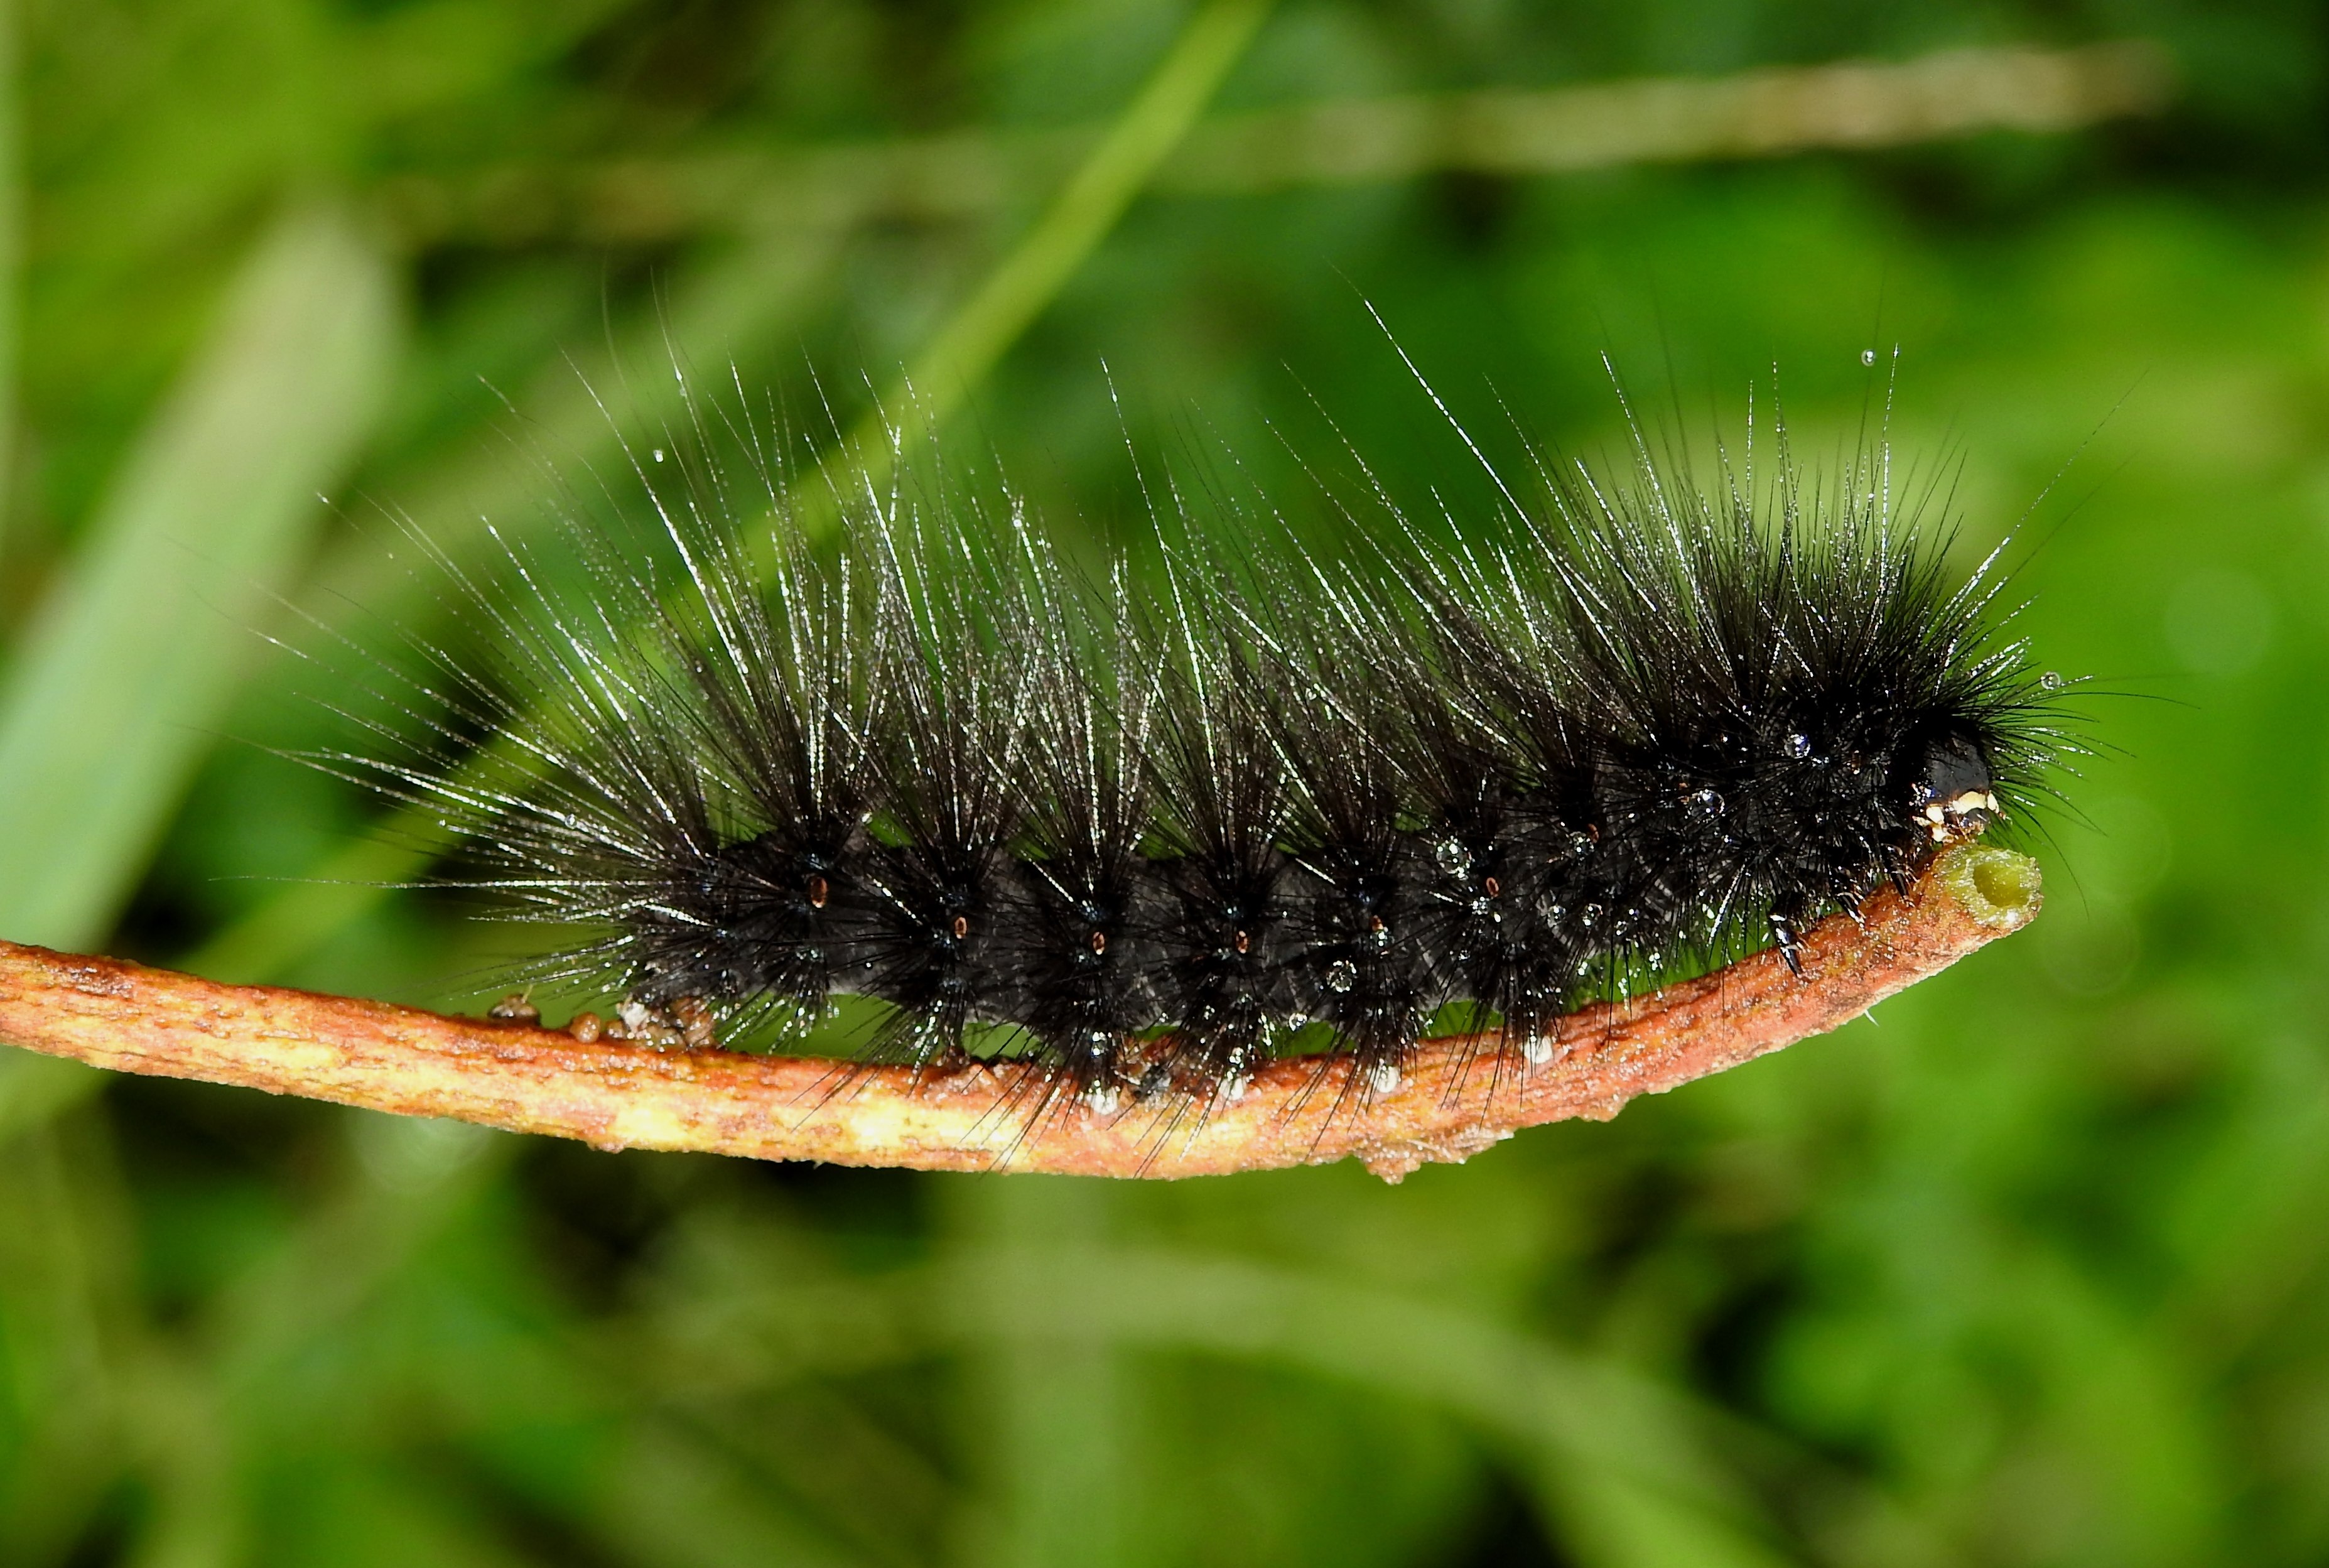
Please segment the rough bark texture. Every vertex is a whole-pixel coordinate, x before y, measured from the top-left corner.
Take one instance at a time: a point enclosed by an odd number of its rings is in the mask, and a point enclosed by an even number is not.
[[[411,1115],[449,1117],[510,1129],[579,1138],[607,1149],[636,1147],[854,1165],[1174,1177],[1357,1158],[1391,1181],[1432,1161],[1459,1161],[1525,1127],[1576,1117],[1608,1119],[1637,1094],[1664,1091],[1834,1027],[2033,917],[2041,902],[2035,864],[2004,849],[1962,843],[1936,856],[1905,899],[1887,889],[1867,902],[1861,923],[1835,916],[1807,934],[1800,979],[1772,952],[1623,1004],[1592,1006],[1567,1018],[1546,1060],[1534,1063],[1488,1036],[1429,1040],[1395,1083],[1355,1082],[1345,1060],[1282,1059],[1249,1082],[1239,1097],[1198,1109],[1133,1102],[1117,1110],[1048,1094],[1041,1076],[1020,1067],[976,1065],[948,1073],[708,1051],[675,1051],[281,988],[225,986],[110,959],[77,957],[0,942],[0,1042],[118,1071],[198,1079]]]

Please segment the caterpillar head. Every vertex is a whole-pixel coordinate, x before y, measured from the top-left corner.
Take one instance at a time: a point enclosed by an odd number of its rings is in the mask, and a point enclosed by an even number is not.
[[[1985,750],[1977,740],[1962,734],[1947,734],[1936,739],[1926,748],[1909,783],[1908,805],[1916,827],[1928,834],[1936,845],[1976,836],[2003,815]]]

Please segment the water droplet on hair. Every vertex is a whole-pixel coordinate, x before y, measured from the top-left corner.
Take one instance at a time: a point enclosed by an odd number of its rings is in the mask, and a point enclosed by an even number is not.
[[[1460,842],[1453,838],[1443,839],[1435,848],[1434,856],[1438,866],[1450,875],[1462,876],[1469,868],[1472,856]]]
[[[1872,348],[1862,350],[1860,357],[1861,362],[1864,367],[1873,367],[1876,363],[1877,357],[1876,351]]]
[[[1120,1096],[1115,1085],[1100,1083],[1090,1086],[1085,1092],[1085,1099],[1094,1113],[1102,1116],[1114,1115],[1120,1103]]]
[[[665,461],[666,453],[663,449],[658,448],[652,450],[652,458],[655,463],[660,464]]]
[[[1556,1053],[1556,1043],[1551,1035],[1539,1034],[1527,1036],[1522,1041],[1522,1052],[1525,1060],[1532,1065],[1542,1065],[1551,1061]]]
[[[1720,792],[1709,787],[1702,787],[1684,794],[1683,802],[1687,814],[1697,820],[1711,821],[1721,816],[1726,808],[1726,802]]]
[[[1782,748],[1786,755],[1794,760],[1801,760],[1809,758],[1813,750],[1813,742],[1807,735],[1801,732],[1791,732],[1784,738]]]
[[[2059,671],[2049,670],[2042,673],[2040,677],[2040,685],[2046,690],[2060,690],[2067,684],[2065,678]]]
[[[1324,979],[1326,988],[1338,994],[1349,992],[1354,986],[1357,977],[1357,967],[1349,959],[1337,959],[1328,966]]]
[[[1388,1094],[1396,1091],[1401,1082],[1401,1069],[1397,1063],[1385,1062],[1377,1063],[1370,1070],[1370,1084],[1375,1094]]]

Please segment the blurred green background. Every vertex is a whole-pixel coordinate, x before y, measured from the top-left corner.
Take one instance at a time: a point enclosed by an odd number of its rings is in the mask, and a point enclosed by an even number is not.
[[[1098,544],[1138,530],[1111,378],[1142,449],[1220,438],[1278,484],[1327,412],[1402,486],[1470,485],[1362,301],[1503,451],[1530,435],[1590,451],[1621,432],[1599,353],[1694,421],[1777,381],[1807,456],[1849,439],[1870,391],[1862,351],[1902,350],[1894,432],[1904,458],[1954,459],[1969,554],[2033,511],[2013,551],[2041,660],[2117,694],[2086,707],[2103,746],[2041,845],[2052,900],[2038,925],[1843,1030],[1598,1124],[1553,1127],[1389,1188],[1351,1167],[1162,1185],[801,1169],[588,1148],[0,1055],[0,1563],[12,1564],[1550,1563],[1585,1565],[2315,1563],[2329,1555],[2329,845],[2321,694],[2329,667],[2329,18],[2274,0],[1884,5],[1377,0],[913,4],[901,0],[53,0],[9,6],[0,95],[0,934],[259,979],[461,1006],[509,939],[446,899],[370,887],[412,874],[411,838],[367,798],[269,750],[342,742],[365,665],[278,649],[471,641],[384,515],[404,510],[457,558],[540,530],[545,470],[619,472],[618,432],[651,445],[675,410],[673,360],[782,397],[815,459],[909,369],[962,447],[991,453],[1058,533]],[[1760,68],[2130,40],[2159,52],[1956,58],[1927,115],[1831,76],[1746,105],[1725,80]],[[1698,86],[1551,101],[1500,96],[1650,77]]]

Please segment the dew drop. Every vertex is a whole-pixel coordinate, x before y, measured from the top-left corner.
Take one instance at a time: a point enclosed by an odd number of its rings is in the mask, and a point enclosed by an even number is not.
[[[1710,821],[1721,817],[1726,808],[1726,803],[1721,794],[1710,787],[1702,787],[1686,793],[1683,801],[1686,811],[1693,818],[1703,821]]]
[[[1468,870],[1471,859],[1470,855],[1460,842],[1453,838],[1441,840],[1434,851],[1435,860],[1441,869],[1451,875],[1460,876]]]
[[[1860,356],[1861,362],[1864,367],[1872,367],[1875,364],[1877,357],[1876,351],[1872,348],[1862,350]]]
[[[1349,959],[1337,959],[1328,966],[1325,975],[1325,984],[1327,989],[1338,993],[1348,993],[1353,987],[1357,978],[1357,967]]]
[[[652,450],[652,458],[654,462],[660,464],[665,461],[666,453],[663,449],[658,448]]]
[[[2059,671],[2049,670],[2042,673],[2040,678],[2040,685],[2049,691],[2060,689],[2067,684],[2065,678]]]
[[[1782,745],[1785,754],[1793,760],[1801,760],[1809,757],[1813,750],[1813,742],[1807,735],[1801,732],[1792,732],[1785,737]]]
[[[1385,1062],[1375,1064],[1371,1070],[1370,1082],[1373,1092],[1377,1094],[1389,1094],[1399,1089],[1402,1077],[1401,1069],[1397,1063]]]

